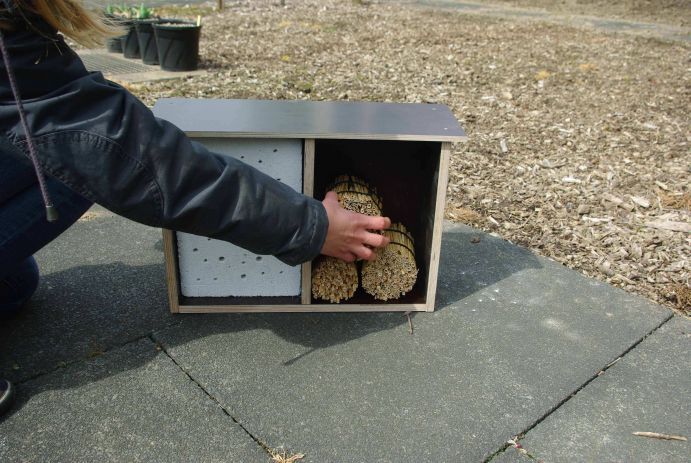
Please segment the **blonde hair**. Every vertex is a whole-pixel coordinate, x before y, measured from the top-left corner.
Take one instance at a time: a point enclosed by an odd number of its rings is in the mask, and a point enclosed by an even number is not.
[[[121,30],[113,24],[107,22],[105,18],[86,8],[77,0],[11,0],[19,16],[26,18],[27,14],[32,15],[38,15],[50,25],[66,36],[78,43],[85,46],[101,46],[105,38],[122,34]],[[0,21],[0,29],[10,29],[14,28],[9,20]]]

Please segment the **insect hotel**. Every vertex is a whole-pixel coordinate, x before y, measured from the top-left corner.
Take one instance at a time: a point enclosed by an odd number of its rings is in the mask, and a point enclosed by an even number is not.
[[[391,218],[392,227],[384,232],[390,239],[390,245],[380,250],[375,261],[349,263],[323,256],[297,267],[291,267],[270,256],[260,256],[228,243],[185,233],[163,230],[164,247],[170,307],[175,312],[432,311],[434,307],[451,143],[467,139],[448,107],[439,104],[183,99],[160,99],[154,107],[154,115],[174,123],[190,137],[215,152],[237,158],[297,190],[321,200],[328,191],[336,191],[340,203],[344,208],[371,215],[384,215]]]

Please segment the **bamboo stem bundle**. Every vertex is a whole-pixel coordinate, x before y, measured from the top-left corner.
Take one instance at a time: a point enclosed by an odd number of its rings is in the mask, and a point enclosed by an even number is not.
[[[334,191],[337,193],[339,202],[344,209],[372,216],[381,216],[383,211],[382,201],[375,189],[363,180],[357,177],[349,175],[340,175],[334,181],[328,191]]]
[[[409,231],[401,223],[395,223],[383,233],[390,239],[390,243],[384,248],[377,250],[376,260],[363,262],[362,271],[362,285],[365,291],[376,299],[385,301],[391,299],[395,299],[409,292],[413,287],[416,281],[418,270],[416,264],[414,248],[414,241]]]
[[[314,298],[326,300],[335,303],[351,298],[357,289],[358,285],[358,277],[357,268],[355,262],[346,262],[336,258],[328,256],[324,256],[315,263],[312,278],[312,293]]]

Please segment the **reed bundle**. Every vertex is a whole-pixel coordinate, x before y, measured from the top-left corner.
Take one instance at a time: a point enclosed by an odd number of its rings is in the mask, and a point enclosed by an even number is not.
[[[361,278],[363,289],[376,299],[385,301],[398,298],[410,291],[416,282],[418,270],[416,264],[413,237],[403,224],[397,223],[384,231],[384,235],[388,237],[391,242],[385,247],[377,250],[376,260],[363,262]]]
[[[358,286],[358,274],[355,262],[346,262],[336,258],[328,256],[323,256],[317,260],[314,267],[312,277],[312,294],[314,298],[326,300],[333,303],[337,303],[343,300],[347,300],[353,296]]]
[[[382,201],[373,187],[363,180],[357,177],[349,175],[340,175],[334,181],[328,191],[336,191],[340,205],[345,209],[371,216],[381,216],[383,211]]]

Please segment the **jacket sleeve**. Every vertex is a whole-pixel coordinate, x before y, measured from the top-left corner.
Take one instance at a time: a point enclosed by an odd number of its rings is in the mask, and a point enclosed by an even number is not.
[[[32,128],[41,164],[46,172],[89,199],[121,215],[141,223],[224,240],[259,254],[270,254],[291,265],[311,260],[318,255],[326,237],[328,219],[321,203],[298,192],[236,159],[211,152],[200,144],[190,140],[177,128],[166,121],[155,118],[150,110],[122,87],[107,81],[98,73],[91,73],[40,99],[25,102],[29,123]],[[24,135],[17,126],[7,135],[26,151]]]

